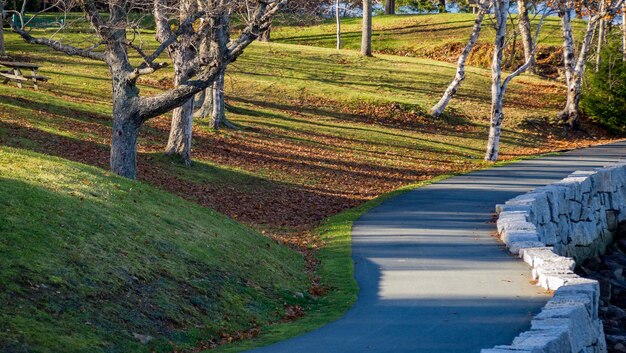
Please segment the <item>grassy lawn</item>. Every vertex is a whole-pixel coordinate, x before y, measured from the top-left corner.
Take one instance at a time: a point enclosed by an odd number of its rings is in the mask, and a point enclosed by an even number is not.
[[[250,329],[251,321],[261,329],[270,322],[280,321],[289,306],[303,305],[311,299],[306,295],[308,284],[301,255],[224,216],[143,183],[112,176],[101,169],[18,149],[0,147],[0,249],[0,351],[5,352],[143,352],[182,350],[198,346],[199,342],[220,341],[224,334]],[[133,334],[155,337],[147,344],[141,344]]]
[[[398,55],[429,58],[447,62],[455,63],[467,40],[474,24],[475,14],[455,14],[445,13],[439,14],[405,15],[382,15],[373,17],[373,31],[372,44],[374,52]],[[280,43],[297,44],[331,48],[336,47],[336,26],[334,20],[328,20],[318,24],[307,26],[282,24],[272,28],[272,40]],[[539,45],[537,59],[542,72],[552,78],[558,75],[556,67],[560,67],[562,61],[561,49],[562,45],[560,19],[554,15],[546,18],[538,41]],[[481,35],[475,48],[468,59],[470,65],[489,68],[492,51],[492,45],[495,33],[492,24],[493,19],[485,19]],[[361,18],[344,18],[342,22],[342,47],[346,49],[359,50],[361,41]],[[518,33],[514,65],[521,65],[523,52]],[[586,25],[583,21],[577,20],[573,22],[574,33],[581,33]],[[533,18],[535,26],[539,21],[540,15]],[[510,44],[505,55],[511,55]],[[515,29],[518,23],[514,23]]]
[[[131,242],[135,233],[150,246],[135,255],[147,258],[121,259],[120,267],[134,272],[138,263],[152,259],[147,252],[154,250],[161,256],[170,256],[151,240],[196,250],[168,270],[151,264],[144,270],[153,274],[153,282],[163,274],[165,288],[174,285],[174,278],[184,272],[190,282],[201,281],[204,274],[227,286],[224,296],[235,296],[234,303],[214,301],[213,314],[201,316],[195,307],[181,309],[190,316],[184,327],[203,327],[198,330],[169,331],[180,327],[165,327],[154,344],[155,348],[169,340],[184,346],[218,336],[219,344],[261,333],[258,339],[219,348],[227,352],[273,341],[311,329],[339,317],[356,297],[350,254],[350,228],[354,219],[381,200],[370,201],[401,188],[488,166],[482,159],[488,127],[490,72],[469,67],[469,75],[444,118],[435,121],[424,113],[436,102],[454,74],[454,66],[433,60],[387,55],[364,60],[354,52],[278,43],[255,43],[227,70],[226,87],[228,118],[242,129],[212,131],[205,121],[195,121],[192,167],[187,167],[162,154],[170,129],[167,115],[150,121],[142,130],[139,145],[139,184],[106,175],[111,125],[110,81],[105,64],[55,53],[46,48],[31,46],[10,33],[7,37],[8,51],[15,59],[41,63],[41,73],[52,79],[38,91],[0,84],[0,146],[0,160],[7,160],[0,169],[9,189],[46,195],[54,204],[89,205],[87,218],[108,229],[122,220],[128,229],[124,242],[108,244],[111,254],[118,254],[118,246]],[[559,82],[524,76],[512,83],[507,94],[502,152],[503,160],[606,141],[602,133],[591,129],[597,141],[585,134],[573,135],[547,123],[562,106],[564,91]],[[45,278],[65,278],[51,269],[73,270],[71,250],[62,247],[94,235],[86,225],[71,223],[60,228],[58,220],[48,235],[61,234],[58,257],[51,257],[49,267],[34,267],[48,288],[56,288]],[[206,233],[201,230],[223,226],[234,238],[217,236],[226,256],[243,256],[240,263],[213,264],[217,251],[203,256]],[[276,298],[299,305],[307,312],[303,319],[269,327],[267,322],[276,321]],[[255,249],[262,250],[259,261],[275,256],[265,269],[277,267],[263,282],[240,283],[256,257]],[[154,93],[172,85],[170,68],[141,80],[142,94]],[[103,278],[109,288],[123,288],[116,271],[110,279],[95,259],[85,259],[90,278]],[[98,195],[109,195],[102,188],[119,186],[128,192],[104,206],[84,188],[95,188]],[[130,330],[146,331],[143,321],[126,318],[115,330],[126,330],[122,344],[132,345]],[[213,209],[305,254],[306,261],[254,232],[219,215]],[[30,306],[31,313],[45,322],[58,313],[55,308]],[[87,325],[74,340],[92,339],[108,342],[108,333],[97,336]],[[23,212],[44,207],[37,196],[21,196],[31,201]],[[124,303],[116,303],[107,316],[125,318]],[[421,19],[429,16],[402,16],[399,20],[377,17],[374,24],[398,21]],[[150,210],[149,219],[139,224],[133,215]],[[40,153],[98,167],[94,168],[35,154]],[[79,34],[70,34],[64,38],[77,43],[86,39]],[[174,300],[186,286],[167,294],[165,300]],[[39,299],[20,294],[25,306]],[[71,321],[57,330],[71,330],[79,321]],[[10,231],[14,243],[26,234]],[[35,329],[32,322],[10,324],[26,325],[23,332]],[[151,33],[144,34],[147,46],[154,46]],[[298,302],[292,293],[304,291],[306,297]],[[197,272],[206,263],[211,265],[209,274]],[[1,315],[16,316],[4,306],[0,306]],[[229,318],[212,324],[201,318],[224,318]],[[262,309],[246,306],[257,298]],[[166,190],[192,203],[152,189]],[[226,270],[234,284],[219,277]],[[96,217],[96,205],[104,208],[102,217]],[[164,216],[175,211],[178,221]],[[12,220],[6,226],[25,226]],[[281,28],[276,29],[274,38],[281,38]],[[134,197],[129,188],[143,192]],[[46,210],[31,217],[46,217]],[[467,21],[463,14],[453,21]],[[100,242],[117,240],[103,236]],[[221,326],[229,335],[215,330]],[[307,267],[309,280],[303,276]]]
[[[472,14],[457,14],[445,13],[443,14],[404,15],[382,15],[373,17],[373,49],[382,52],[407,52],[424,53],[447,44],[467,42],[470,33],[476,16]],[[335,33],[336,29],[334,20],[328,20],[322,23],[308,26],[291,26],[287,25],[275,26],[272,30],[272,39],[278,42],[294,44],[300,44],[332,48],[336,45]],[[361,18],[344,18],[342,22],[342,44],[345,49],[359,49],[361,37]],[[554,15],[546,19],[538,42],[542,45],[549,46],[562,46],[560,19]],[[479,42],[484,43],[492,43],[495,33],[489,19],[485,19],[485,23]],[[573,25],[575,32],[584,29],[585,23],[581,21],[575,21]],[[535,24],[539,21],[540,15],[536,15]]]

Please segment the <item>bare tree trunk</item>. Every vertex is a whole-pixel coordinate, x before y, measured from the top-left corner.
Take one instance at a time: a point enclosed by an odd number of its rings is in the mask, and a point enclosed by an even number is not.
[[[193,124],[193,99],[189,99],[187,102],[173,111],[169,138],[166,148],[166,155],[176,155],[180,156],[185,164],[190,165],[191,161],[192,128]]]
[[[385,5],[385,14],[390,15],[394,15],[395,13],[395,0],[386,0]]]
[[[193,116],[195,118],[199,118],[203,119],[211,115],[212,111],[213,100],[213,96],[210,91],[207,95],[207,89],[198,94],[196,99],[194,103],[194,108],[196,111]]]
[[[581,96],[582,76],[578,75],[575,71],[572,75],[570,83],[567,88],[567,99],[566,104],[563,110],[560,114],[560,119],[565,123],[573,130],[579,129],[579,105]]]
[[[4,7],[5,5],[4,0],[0,0],[0,58],[6,56],[5,42],[4,35],[4,27],[3,29],[4,21]]]
[[[139,112],[137,108],[138,90],[127,84],[124,73],[121,68],[116,67],[112,67],[111,70],[113,78],[112,93],[113,100],[112,127],[112,136],[110,160],[110,167],[113,172],[119,175],[132,179],[136,178],[136,149],[138,135],[142,122],[139,116]]]
[[[191,165],[191,152],[194,99],[191,97],[181,106],[173,110],[169,138],[165,151],[167,155],[176,155],[180,156],[185,164]],[[175,86],[179,86],[187,82],[192,76],[194,71],[190,64],[196,56],[197,52],[190,36],[193,32],[192,28],[184,31],[190,35],[184,35],[179,37],[176,44],[171,47],[170,54],[172,58],[174,67],[174,76]],[[185,19],[190,17],[193,13],[197,12],[197,2],[190,0],[183,0],[188,3],[183,5],[179,14],[181,23],[185,22]],[[165,30],[159,24],[157,30]],[[192,24],[185,25],[191,27]]]
[[[601,64],[601,59],[602,61],[601,55],[603,44],[605,39],[606,21],[601,17],[598,24],[598,34],[596,52],[596,60],[595,71],[598,72]],[[605,4],[603,0],[601,3],[601,7],[600,12],[604,12],[605,8]]]
[[[506,34],[507,22],[507,16],[509,5],[509,0],[494,0],[494,9],[496,32],[494,44],[494,50],[491,69],[492,73],[492,85],[491,90],[492,96],[491,117],[489,135],[485,160],[494,162],[498,159],[500,136],[504,117],[503,108],[503,100],[504,90],[502,86],[502,60]]]
[[[372,56],[372,0],[363,0],[363,18],[362,31],[361,54],[363,56]]]
[[[594,30],[598,23],[599,17],[595,16],[588,21],[587,26],[581,47],[578,54],[578,58],[575,60],[574,51],[574,43],[571,24],[571,12],[569,7],[559,9],[561,17],[563,36],[564,66],[567,89],[567,101],[565,107],[558,117],[572,129],[575,130],[579,128],[579,105],[582,86],[582,79],[585,67],[588,57]]]
[[[499,144],[501,135],[503,118],[504,119],[502,95],[499,92],[495,102],[492,102],[490,127],[487,146],[485,161],[494,162],[498,160],[499,154]]]
[[[168,155],[176,155],[180,156],[185,164],[190,165],[191,161],[192,128],[193,124],[194,104],[194,99],[190,98],[183,105],[173,110],[169,137],[165,152]],[[178,47],[173,56],[175,79],[175,85],[178,86],[188,81],[191,77],[193,71],[189,64],[195,55],[195,51],[186,40],[179,39]]]
[[[529,69],[532,73],[536,73],[536,64],[535,60],[534,55],[531,54],[533,50],[532,45],[532,41],[531,28],[527,5],[526,0],[517,0],[518,7],[518,11],[519,15],[518,20],[518,24],[523,45],[524,51],[525,61],[531,61]]]
[[[271,40],[271,25],[264,30],[259,33],[259,38],[257,39],[261,42],[270,42]]]
[[[623,48],[622,46],[623,56],[623,61],[626,62],[626,2],[622,7],[622,42]]]
[[[446,90],[443,96],[440,100],[431,110],[431,114],[435,117],[439,117],[446,108],[450,101],[456,93],[461,84],[465,78],[465,65],[469,55],[480,35],[485,12],[481,6],[478,12],[470,38],[459,58],[457,64],[456,76],[455,77]]]
[[[447,12],[446,5],[446,0],[439,0],[438,9],[439,12],[441,13],[445,13]]]
[[[225,116],[224,84],[224,79],[225,73],[222,71],[216,80],[213,85],[212,92],[213,105],[212,109],[211,120],[209,126],[213,129],[218,129],[224,125],[229,126],[229,124]]]
[[[336,28],[336,49],[339,50],[341,49],[341,23],[340,4],[340,0],[336,0],[335,5]]]

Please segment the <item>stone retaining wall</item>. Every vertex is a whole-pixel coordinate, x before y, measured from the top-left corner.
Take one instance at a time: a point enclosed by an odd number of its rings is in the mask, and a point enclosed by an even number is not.
[[[483,349],[481,353],[529,352],[536,353],[603,353],[607,351],[602,323],[598,316],[600,289],[597,281],[579,277],[573,272],[576,262],[603,253],[607,245],[611,243],[618,223],[626,218],[626,164],[619,164],[593,171],[578,171],[559,182],[539,188],[510,200],[495,208],[499,215],[497,227],[502,240],[513,254],[517,254],[531,266],[533,276],[543,288],[555,291],[554,295],[542,310],[531,322],[531,329],[515,338],[511,345]]]

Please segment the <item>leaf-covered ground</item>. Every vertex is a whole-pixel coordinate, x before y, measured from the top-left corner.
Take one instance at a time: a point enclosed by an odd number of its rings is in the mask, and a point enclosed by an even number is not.
[[[326,49],[274,44],[255,44],[229,69],[226,86],[229,119],[240,126],[241,130],[210,131],[205,121],[196,121],[193,151],[194,165],[187,168],[161,154],[167,138],[169,123],[167,115],[149,122],[142,130],[139,145],[139,178],[242,221],[294,239],[326,217],[402,186],[445,174],[462,172],[485,166],[482,160],[489,108],[489,79],[485,70],[469,69],[469,77],[453,102],[448,116],[437,121],[423,114],[438,97],[455,70],[451,65],[434,61],[390,56],[362,59],[349,50],[341,53]],[[27,148],[107,168],[110,133],[110,93],[107,70],[103,64],[51,53],[47,49],[22,43],[14,36],[9,36],[9,46],[13,55],[22,60],[36,61],[43,65],[42,73],[53,78],[39,91],[0,86],[0,140],[3,144]],[[506,104],[507,128],[503,136],[502,157],[508,159],[595,142],[585,135],[569,136],[545,122],[556,114],[562,102],[562,89],[558,83],[524,76],[511,86]],[[144,80],[143,92],[155,92],[170,84],[168,72]]]
[[[168,135],[169,120],[166,115],[153,120],[142,128],[139,144],[139,179],[199,204],[226,214],[305,252],[312,295],[333,293],[316,300],[303,320],[270,329],[270,341],[316,327],[341,314],[354,299],[356,289],[351,274],[349,233],[351,222],[367,207],[367,201],[401,187],[445,175],[463,172],[487,166],[482,160],[489,113],[489,73],[484,69],[468,68],[468,77],[445,117],[435,120],[424,113],[439,97],[455,73],[452,65],[431,60],[381,55],[371,59],[362,59],[354,52],[293,45],[256,43],[228,69],[226,84],[228,118],[242,129],[211,131],[205,121],[196,121],[194,131],[193,164],[190,168],[162,154]],[[42,63],[41,73],[52,79],[38,91],[0,84],[0,144],[60,157],[107,169],[111,127],[110,77],[104,64],[74,57],[67,57],[44,48],[27,45],[13,35],[7,35],[9,53],[16,59]],[[606,135],[588,126],[587,133],[571,134],[549,123],[563,103],[563,89],[560,82],[522,76],[509,87],[501,157],[506,160],[539,153],[584,146],[607,141]],[[142,93],[155,93],[171,85],[171,72],[165,71],[141,80]],[[85,40],[81,35],[71,34],[63,39],[78,42]],[[220,343],[243,337],[224,333]],[[256,334],[254,322],[249,321],[245,332]],[[339,212],[365,204],[359,211]],[[144,33],[148,47],[153,33]],[[318,263],[311,249],[318,249]],[[312,271],[317,265],[321,269],[316,275]]]

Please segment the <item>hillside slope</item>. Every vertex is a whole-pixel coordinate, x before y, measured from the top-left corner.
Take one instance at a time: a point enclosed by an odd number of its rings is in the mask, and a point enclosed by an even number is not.
[[[374,52],[398,55],[429,58],[449,62],[455,62],[467,41],[475,19],[474,14],[447,14],[393,15],[374,16],[372,42]],[[332,19],[318,24],[307,26],[283,24],[273,27],[271,40],[281,43],[297,44],[331,48],[336,47],[335,24]],[[557,16],[546,17],[540,37],[537,57],[540,65],[544,66],[546,71],[554,76],[557,67],[561,62],[561,47],[562,43],[560,21]],[[495,31],[487,18],[475,49],[470,56],[468,63],[474,66],[486,67],[490,65],[491,51]],[[361,34],[361,18],[347,18],[342,20],[342,48],[356,50],[360,48]],[[518,33],[516,50],[514,54],[517,59],[516,65],[520,62],[523,55]],[[576,19],[573,23],[574,32],[581,32],[586,23]],[[539,15],[536,15],[534,25],[538,23]],[[507,56],[512,51],[509,46]],[[517,30],[517,23],[513,26]]]
[[[263,326],[281,319],[287,305],[303,304],[306,300],[300,293],[306,293],[307,285],[302,256],[216,212],[196,205],[142,183],[115,177],[97,168],[12,148],[0,147],[0,295],[0,352],[148,352],[187,348],[220,340],[223,335]],[[151,340],[146,345],[140,339]]]

